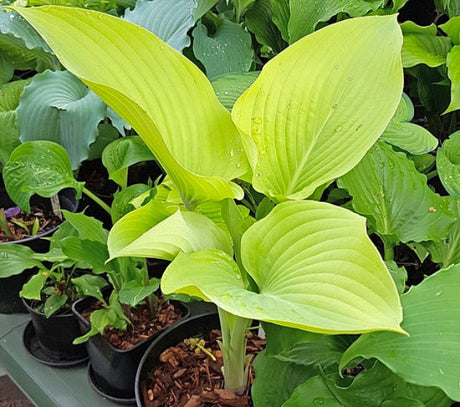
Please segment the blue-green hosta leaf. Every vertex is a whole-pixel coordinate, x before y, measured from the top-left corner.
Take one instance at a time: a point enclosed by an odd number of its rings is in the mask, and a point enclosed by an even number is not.
[[[403,65],[405,68],[414,66],[418,64],[425,64],[431,67],[439,66],[445,64],[447,56],[452,46],[450,39],[446,37],[437,36],[437,27],[433,24],[423,27],[416,24],[411,21],[406,21],[400,25],[404,35],[402,53]]]
[[[288,26],[289,34],[289,43],[293,43],[304,36],[313,32],[319,22],[325,22],[340,12],[345,12],[349,14],[353,17],[364,16],[367,12],[375,10],[383,5],[386,1],[378,0],[324,0],[320,2],[315,2],[308,0],[290,0],[290,17]]]
[[[240,270],[229,255],[217,250],[205,250],[197,253],[181,254],[170,264],[162,278],[162,291],[166,293],[177,292],[202,297],[228,312],[246,318],[251,318],[320,333],[353,333],[386,329],[399,331],[399,323],[402,317],[396,288],[382,260],[366,234],[365,219],[345,209],[321,202],[309,201],[283,203],[274,208],[267,216],[250,227],[243,235],[241,245],[242,263],[258,287],[258,293],[248,291]]]
[[[403,93],[398,109],[380,138],[381,140],[398,147],[414,155],[422,155],[434,150],[438,144],[438,140],[427,130],[423,127],[410,122],[414,115],[414,107],[409,97]]]
[[[26,211],[30,211],[30,205],[29,201],[32,195],[37,194],[44,197],[51,197],[56,195],[61,189],[69,187],[76,189],[78,200],[81,196],[84,184],[76,181],[73,175],[70,160],[64,148],[55,143],[47,141],[38,141],[36,142],[27,142],[20,145],[12,152],[8,163],[4,166],[2,174],[7,192],[11,199],[19,206]]]
[[[105,14],[75,8],[46,6],[39,8],[21,8],[20,11],[46,39],[66,67],[83,80],[110,106],[126,121],[131,124],[149,147],[161,165],[170,176],[186,205],[192,208],[202,201],[243,197],[242,189],[230,181],[247,173],[248,165],[244,152],[239,151],[241,140],[229,114],[219,102],[209,82],[198,68],[187,59],[148,31],[136,25]]]
[[[32,69],[40,72],[46,69],[58,69],[59,63],[46,43],[28,23],[20,16],[16,12],[0,10],[0,48],[3,54],[6,54],[14,68],[18,70],[25,70]]]
[[[404,153],[396,153],[389,145],[378,141],[354,169],[339,179],[339,186],[347,189],[353,198],[352,203],[354,208],[357,212],[366,216],[379,235],[393,244],[399,241],[407,243],[413,241],[417,242],[429,240],[439,241],[444,238],[453,222],[448,210],[447,203],[427,186],[425,175],[417,172],[412,161],[408,159]]]
[[[437,150],[436,160],[437,168],[439,177],[445,189],[451,196],[460,197],[460,131],[457,131],[449,136],[449,139],[444,142],[441,148]]]
[[[214,223],[206,217],[192,212],[182,212],[169,206],[169,208],[157,201],[152,201],[144,206],[130,213],[117,222],[110,231],[108,242],[109,250],[111,258],[118,257],[150,257],[171,260],[180,252],[188,253],[211,248],[220,249],[227,253],[232,253],[232,245],[230,237]]]
[[[434,262],[439,263],[445,268],[455,264],[460,264],[460,203],[458,198],[453,198],[451,202],[453,214],[456,220],[452,227],[450,228],[448,236],[439,242],[425,242],[424,246],[431,255]]]
[[[448,107],[444,113],[448,113],[460,108],[460,45],[455,45],[449,53],[446,61],[448,72],[448,76],[451,82],[451,101]]]
[[[341,383],[337,375],[323,376],[315,376],[296,388],[289,400],[284,403],[282,407],[314,407],[321,405],[332,407],[431,407],[449,407],[451,402],[439,389],[414,385],[406,382],[383,365],[377,362],[370,368],[358,374],[349,385]]]
[[[213,37],[209,37],[206,28],[202,23],[198,23],[197,27],[193,30],[194,43],[193,41],[193,49],[195,57],[202,62],[206,70],[207,77],[211,79],[216,78],[217,76],[229,73],[239,73],[249,71],[254,59],[254,53],[252,49],[250,34],[243,29],[240,25],[225,19],[222,23]]]
[[[272,13],[271,0],[259,0],[252,5],[247,11],[245,15],[245,22],[250,32],[254,33],[258,42],[261,44],[266,46],[276,53],[279,52],[287,46],[287,43],[283,40],[280,32],[272,20]]]
[[[2,244],[0,247],[0,279],[8,277],[22,273],[24,270],[41,266],[40,262],[32,257],[34,253],[33,250],[26,246],[19,244]]]
[[[293,199],[303,199],[309,196],[320,186],[347,172],[357,164],[387,126],[397,107],[401,97],[402,83],[402,70],[400,62],[401,33],[394,17],[373,16],[346,20],[322,29],[295,43],[267,63],[254,83],[237,101],[232,112],[232,117],[244,136],[243,143],[254,173],[252,182],[255,189],[278,200]],[[356,87],[357,80],[366,85]]]
[[[236,101],[256,79],[260,72],[255,70],[254,72],[240,73],[232,73],[219,76],[211,82],[213,87],[220,102],[228,111],[231,111]]]
[[[132,136],[115,140],[104,149],[102,156],[102,162],[107,169],[109,174],[109,178],[122,187],[126,187],[128,180],[128,167],[134,164],[145,161],[154,160],[153,154],[139,136]]]
[[[133,10],[126,10],[124,17],[126,20],[141,26],[149,30],[178,51],[181,51],[190,45],[190,39],[187,34],[188,30],[194,25],[195,21],[193,15],[193,11],[197,5],[196,0],[177,0],[173,2],[169,0],[138,0]]]
[[[148,185],[144,184],[135,184],[124,188],[120,191],[115,192],[111,207],[111,213],[112,223],[114,224],[125,215],[130,212],[136,208],[131,202],[135,199],[139,197],[152,190]]]
[[[74,170],[78,168],[81,162],[88,157],[89,145],[94,142],[98,132],[97,125],[106,115],[106,105],[77,78],[65,70],[55,72],[47,71],[34,77],[31,83],[25,89],[17,109],[21,142],[40,140],[46,140],[55,142],[63,146],[68,153]]]
[[[342,367],[357,357],[369,358],[374,357],[380,360],[396,374],[409,382],[423,386],[435,386],[440,388],[453,400],[460,401],[460,349],[458,345],[460,338],[460,298],[458,294],[460,287],[460,265],[456,265],[433,274],[401,297],[404,316],[402,327],[408,332],[409,336],[398,335],[388,332],[371,333],[361,336],[345,353],[341,363]]]

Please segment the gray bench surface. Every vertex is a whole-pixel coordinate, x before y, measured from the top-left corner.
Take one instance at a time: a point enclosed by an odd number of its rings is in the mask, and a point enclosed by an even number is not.
[[[27,314],[0,314],[0,364],[3,368],[33,403],[40,407],[96,407],[115,406],[118,405],[98,395],[90,386],[87,379],[87,368],[86,364],[77,367],[67,368],[55,368],[44,365],[31,358],[24,348],[22,338],[23,332],[30,319]]]

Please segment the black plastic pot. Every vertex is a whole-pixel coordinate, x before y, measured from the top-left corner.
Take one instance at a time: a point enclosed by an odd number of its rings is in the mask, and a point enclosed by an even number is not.
[[[155,368],[159,366],[159,357],[161,353],[171,346],[175,346],[182,341],[187,338],[200,336],[211,329],[220,328],[219,318],[216,309],[212,312],[193,316],[186,320],[180,322],[172,328],[158,336],[156,340],[151,343],[141,360],[136,374],[135,383],[135,397],[137,406],[141,407],[145,406],[142,394],[141,384]]]
[[[103,396],[117,403],[122,404],[134,403],[134,387],[136,372],[140,361],[146,350],[161,332],[158,333],[138,344],[128,350],[121,350],[114,347],[110,342],[100,335],[93,336],[86,343],[88,353],[90,358],[89,375],[89,381],[94,390]],[[72,311],[76,316],[80,325],[81,331],[84,334],[90,330],[90,323],[82,316],[82,312],[90,307],[96,299],[89,297],[77,301],[73,304]],[[187,306],[179,302],[173,303],[182,310],[183,316],[181,321],[189,316],[190,312]],[[177,322],[164,330],[167,331],[180,322]]]
[[[12,276],[7,278],[0,279],[0,313],[4,314],[15,313],[26,313],[27,311],[19,297],[19,292],[22,288],[23,284],[29,279],[31,273],[26,271],[21,274]],[[31,248],[36,252],[46,252],[49,248],[49,241],[40,238],[51,236],[57,230],[58,226],[38,236],[35,236],[17,241],[7,242],[1,242],[0,245],[7,244],[22,244]],[[64,209],[74,212],[78,209],[78,202],[75,198],[75,190],[71,189],[64,189],[59,193],[60,207]],[[7,207],[13,205],[8,197],[2,196],[0,207]],[[44,199],[39,197],[35,197],[32,199]]]
[[[82,363],[88,359],[88,354],[84,345],[72,345],[73,340],[80,335],[80,330],[77,319],[70,311],[65,314],[53,315],[48,318],[42,313],[33,308],[30,301],[23,299],[23,303],[31,317],[31,321],[24,334],[24,344],[26,349],[33,358],[47,365],[56,366],[67,367]]]

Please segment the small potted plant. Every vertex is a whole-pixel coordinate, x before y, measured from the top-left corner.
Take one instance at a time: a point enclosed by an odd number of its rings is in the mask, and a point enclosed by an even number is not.
[[[71,228],[70,222],[65,221],[60,229],[50,238],[51,242],[50,250],[46,253],[36,253],[30,247],[18,244],[12,245],[0,245],[0,267],[5,275],[19,275],[26,270],[30,270],[28,281],[23,285],[20,294],[24,304],[31,317],[31,322],[27,325],[24,335],[24,344],[29,354],[40,362],[53,366],[71,366],[82,362],[87,359],[87,354],[84,346],[75,346],[71,343],[79,334],[79,326],[71,311],[71,306],[74,301],[90,293],[97,294],[106,283],[97,276],[89,274],[83,274],[88,265],[65,255],[63,249],[65,242],[65,235]],[[72,213],[63,211],[68,215]]]

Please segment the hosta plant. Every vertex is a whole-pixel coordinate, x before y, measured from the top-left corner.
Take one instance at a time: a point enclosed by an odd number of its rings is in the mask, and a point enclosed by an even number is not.
[[[215,302],[219,308],[223,334],[224,374],[226,386],[237,391],[246,386],[245,332],[252,318],[325,334],[358,333],[385,330],[401,333],[401,309],[397,290],[381,258],[367,236],[364,218],[333,205],[305,199],[354,167],[385,129],[399,103],[402,87],[400,52],[402,37],[394,16],[359,18],[332,25],[298,41],[268,63],[254,83],[237,101],[230,115],[219,102],[208,80],[191,62],[148,31],[119,19],[93,12],[57,7],[45,7],[38,9],[17,9],[46,40],[66,68],[84,82],[135,129],[168,174],[165,187],[169,192],[123,217],[110,232],[108,244],[111,256],[147,256],[173,260],[163,278],[162,291],[184,293]],[[235,200],[241,200],[250,187],[276,206],[269,214],[256,222]]]

